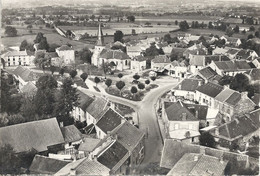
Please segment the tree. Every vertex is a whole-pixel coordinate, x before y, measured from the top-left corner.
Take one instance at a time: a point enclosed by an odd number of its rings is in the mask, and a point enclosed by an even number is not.
[[[5,34],[10,37],[12,37],[17,36],[17,32],[16,28],[10,26],[6,26],[5,29]]]
[[[40,116],[44,116],[46,118],[51,117],[55,106],[54,107],[55,101],[55,97],[54,97],[56,89],[57,89],[57,82],[53,76],[49,75],[43,75],[45,76],[41,76],[36,83],[37,91],[36,93],[34,102],[37,110],[37,114]]]
[[[23,40],[20,45],[20,51],[22,51],[26,49],[28,45],[28,44],[27,40]]]
[[[39,43],[38,48],[40,50],[44,50],[48,51],[49,49],[49,45],[47,41],[47,38],[45,37],[43,37]]]
[[[50,70],[52,74],[53,75],[56,69],[52,64],[50,67]]]
[[[108,88],[112,85],[112,80],[108,78],[107,80],[106,78],[105,84],[106,84]]]
[[[135,95],[138,91],[138,89],[134,86],[132,86],[130,90],[130,91],[133,95],[134,97]]]
[[[151,78],[152,81],[155,81],[156,79],[155,75],[154,77],[153,75]]]
[[[61,89],[57,94],[55,106],[54,113],[58,121],[59,122],[63,122],[64,126],[73,124],[74,120],[73,117],[71,117],[70,113],[73,109],[75,107],[78,105],[78,96],[76,88],[72,87],[73,83],[73,82],[70,78],[66,78],[63,82]]]
[[[233,30],[235,33],[239,33],[239,27],[240,26],[236,25]]]
[[[26,122],[37,120],[39,120],[39,117],[37,115],[37,111],[34,99],[36,98],[32,97],[23,97],[21,100],[21,105],[20,112],[25,119]]]
[[[19,162],[20,162],[18,157],[15,155],[15,151],[13,149],[11,145],[7,144],[6,145],[2,145],[0,149],[0,154],[1,158],[0,163],[0,174],[19,174],[20,172]]]
[[[254,37],[254,35],[253,34],[249,34],[247,39],[250,40],[248,39],[253,39]]]
[[[84,74],[83,72],[80,76],[84,82],[86,82],[84,81],[88,78],[88,74],[84,72]]]
[[[140,75],[136,74],[132,77],[137,81],[139,78],[140,80]]]
[[[163,40],[163,41],[168,43],[168,44],[172,43],[172,39],[170,34],[165,34]]]
[[[36,37],[34,41],[34,43],[40,43],[40,42],[44,36],[43,37],[43,33],[39,32]]]
[[[66,70],[62,67],[61,69],[60,67],[59,73],[62,77],[63,76],[65,71]]]
[[[178,25],[178,21],[176,19],[175,21],[175,25]]]
[[[254,26],[250,26],[249,31],[255,31],[255,27]]]
[[[125,87],[125,82],[123,81],[118,81],[117,83],[116,81],[116,86],[120,91],[121,94],[121,90]]]
[[[119,73],[118,76],[120,79],[124,76],[123,75],[122,73]]]
[[[56,48],[60,47],[60,45],[53,43],[49,45],[49,50],[47,51],[51,52],[55,52],[56,50]]]
[[[132,29],[132,35],[136,35],[136,30],[134,29]]]
[[[208,25],[208,27],[209,29],[213,29],[214,27],[212,22],[210,21]]]
[[[201,145],[209,147],[214,148],[215,148],[216,144],[214,137],[208,132],[204,132],[204,134],[203,132],[199,138],[200,144]]]
[[[150,84],[150,80],[148,78],[146,81],[145,79],[145,84],[149,85]]]
[[[226,36],[227,34],[230,38],[232,36],[234,32],[230,26],[226,29]]]
[[[223,86],[225,85],[229,85],[233,79],[233,77],[231,76],[225,75],[219,80],[219,84]]]
[[[127,17],[129,23],[130,22],[135,22],[135,16],[132,15]]]
[[[71,70],[69,74],[70,74],[71,78],[74,79],[77,74],[77,71],[75,70]]]
[[[95,77],[94,80],[94,81],[96,84],[97,87],[97,84],[101,81],[99,77]]]
[[[180,30],[183,31],[187,31],[188,28],[189,30],[189,26],[187,22],[188,21],[181,21],[179,24]]]
[[[45,54],[45,52],[41,51],[37,51],[35,55],[34,64],[37,65],[40,69],[41,67],[43,71],[45,71],[45,67],[49,66],[50,62],[50,58],[49,61]]]
[[[142,83],[139,83],[138,86],[139,89],[143,90],[145,87],[146,86]]]
[[[155,43],[152,43],[150,47],[146,49],[144,55],[148,57],[155,58],[153,57],[161,54],[164,54],[163,50],[161,49],[163,48],[158,49],[155,45]]]
[[[255,37],[260,38],[260,32],[258,31],[255,32]]]
[[[118,30],[114,33],[114,42],[119,41],[119,42],[123,42],[123,37],[124,35],[122,31]]]
[[[32,29],[33,28],[32,24],[29,24],[27,27],[27,29]]]
[[[86,46],[85,48],[84,48],[80,51],[79,52],[79,56],[80,60],[82,60],[84,62],[91,63],[91,58],[93,54]]]
[[[241,73],[237,74],[236,75],[233,80],[232,80],[230,84],[230,88],[237,91],[242,92],[246,91],[249,84],[249,80],[248,77]]]

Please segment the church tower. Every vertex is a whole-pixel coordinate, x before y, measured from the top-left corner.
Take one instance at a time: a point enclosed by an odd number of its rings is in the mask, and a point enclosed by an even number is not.
[[[97,36],[97,42],[91,59],[91,64],[95,65],[95,66],[99,67],[102,63],[103,62],[99,61],[99,58],[100,54],[105,47],[104,42],[104,38],[101,26],[101,24],[99,24]]]

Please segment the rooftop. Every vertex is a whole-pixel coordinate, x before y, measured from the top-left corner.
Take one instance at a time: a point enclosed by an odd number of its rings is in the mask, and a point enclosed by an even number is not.
[[[84,138],[84,142],[81,144],[80,145],[78,150],[81,151],[92,152],[97,146],[101,140],[100,139],[92,138]]]
[[[197,88],[197,92],[198,91],[211,97],[214,98],[223,90],[223,87],[217,84],[211,83],[209,82]]]
[[[121,60],[130,59],[130,58],[127,54],[122,51],[118,50],[102,50],[104,51],[100,54],[100,58],[111,59],[117,59]]]
[[[201,77],[202,75],[205,79],[210,80],[208,79],[215,77],[213,76],[219,75],[210,67],[206,67],[198,71],[200,75]]]
[[[100,97],[95,97],[93,101],[86,109],[87,112],[93,117],[97,120],[99,120],[104,113],[109,107],[108,104],[108,100],[104,99],[106,98]]]
[[[36,81],[38,79],[38,75],[28,68],[27,67],[19,66],[12,72],[15,74],[15,75],[21,77],[21,79],[22,79],[27,82],[30,81]]]
[[[73,142],[78,141],[82,139],[82,135],[80,131],[73,125],[68,125],[70,126],[61,127],[61,131],[65,141],[65,142],[69,143],[67,142]]]
[[[74,50],[72,48],[66,45],[63,45],[60,47],[56,49],[60,51],[69,50]]]
[[[187,78],[185,79],[174,88],[175,89],[189,91],[195,91],[200,84],[201,80],[195,79],[189,79]]]
[[[79,90],[77,92],[79,98],[78,102],[79,100],[79,104],[78,106],[84,111],[86,111],[87,107],[94,101],[94,98],[86,94]]]
[[[157,63],[171,63],[170,58],[169,60],[168,56],[164,55],[158,55],[157,57],[156,55],[154,59],[152,59],[152,62]]]
[[[214,61],[215,64],[220,70],[225,71],[231,71],[246,70],[250,70],[251,68],[249,64],[245,61]]]

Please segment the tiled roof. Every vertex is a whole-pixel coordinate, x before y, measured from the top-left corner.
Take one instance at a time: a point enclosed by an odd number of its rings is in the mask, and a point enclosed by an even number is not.
[[[190,65],[197,66],[205,66],[205,56],[203,55],[194,55],[190,60],[190,62],[189,60]]]
[[[108,105],[108,101],[105,99],[101,97],[95,97],[93,102],[87,107],[86,111],[93,117],[97,120],[99,120],[105,111],[109,108]]]
[[[82,139],[82,135],[80,131],[73,125],[68,125],[70,126],[61,127],[61,131],[64,138],[65,142],[73,142],[78,141]]]
[[[101,140],[100,139],[92,138],[84,138],[84,142],[81,144],[80,145],[78,150],[81,151],[92,152],[97,146]]]
[[[245,61],[214,61],[214,62],[219,69],[225,71],[232,71],[243,70],[247,70],[251,69],[250,65]]]
[[[115,128],[121,124],[121,120],[124,118],[116,112],[110,108],[102,115],[102,116],[98,122],[97,121],[96,126],[98,126],[103,132],[107,134],[107,132],[114,130]]]
[[[195,91],[199,85],[199,82],[202,80],[194,79],[184,79],[180,84],[179,82],[180,86],[178,84],[175,88],[175,89],[189,91]]]
[[[71,168],[72,170],[73,168],[76,172],[76,175],[109,175],[109,173],[110,169],[105,166],[97,161],[88,159],[89,158],[83,158],[74,162],[72,162],[68,164],[57,172],[55,175],[62,176],[66,175],[70,175]]]
[[[45,55],[47,57],[53,58],[58,57],[59,57],[57,53],[55,52],[46,52]]]
[[[226,48],[222,48],[216,47],[216,49],[214,51],[215,54],[223,54],[228,52],[226,51],[230,50]]]
[[[142,51],[141,47],[137,45],[138,46],[127,46],[126,48],[127,52],[141,52]]]
[[[29,169],[31,175],[32,174],[54,174],[69,163],[68,161],[61,160],[49,158],[45,156],[39,155],[35,155],[35,156]]]
[[[222,164],[218,158],[207,155],[200,154],[194,153],[185,153],[182,158],[178,161],[167,175],[221,175],[223,174],[227,164],[227,161],[224,161]]]
[[[209,79],[217,75],[217,73],[210,67],[206,67],[204,68],[200,70],[199,69],[199,74],[204,77],[204,78],[208,80]]]
[[[86,111],[87,107],[94,101],[94,98],[93,98],[79,90],[77,92],[79,98],[78,103],[79,101],[79,105],[78,106],[84,111]]]
[[[18,124],[0,128],[0,146],[7,144],[10,144],[17,153],[27,151],[32,149],[33,148],[39,152],[46,151],[48,146],[50,146],[64,143],[64,139],[57,121],[55,117],[50,119],[42,120]]]
[[[28,56],[28,53],[25,51],[19,51],[13,50],[15,51],[10,51],[5,54],[5,57],[19,56]]]
[[[120,126],[118,130],[116,130],[117,138],[119,143],[123,145],[128,151],[132,152],[135,148],[140,142],[144,136],[144,134],[141,130],[137,128],[133,125],[128,122],[126,122]]]
[[[217,100],[221,102],[225,102],[235,91],[231,89],[227,88],[226,88],[218,94],[215,98]]]
[[[62,45],[61,47],[57,48],[59,51],[68,50],[74,50],[72,48],[66,45]]]
[[[260,69],[258,68],[256,68],[251,70],[250,69],[249,74],[250,78],[255,81],[256,80],[260,80]]]
[[[141,55],[138,56],[135,56],[133,59],[133,60],[141,62],[142,61],[146,61],[148,59]]]
[[[157,57],[156,55],[154,59],[152,59],[152,62],[157,63],[171,63],[170,58],[169,60],[168,56],[164,55],[158,55]]]
[[[213,61],[230,61],[230,60],[227,56],[223,55],[209,55],[205,56],[205,59],[206,65],[211,63]]]
[[[236,105],[241,99],[241,94],[237,92],[234,92],[225,102],[232,105]]]
[[[258,127],[260,126],[260,118],[259,120],[260,114],[260,110],[258,107],[258,109],[251,112],[250,111],[249,117],[255,126]]]
[[[30,80],[26,85],[21,88],[21,92],[26,93],[32,94],[36,92],[37,90],[37,88],[35,84],[33,84]]]
[[[183,104],[196,118],[196,111],[198,114],[198,119],[201,120],[206,120],[207,115],[208,111],[208,106],[196,104],[189,104],[183,103]]]
[[[165,106],[168,106],[165,110],[167,117],[169,121],[197,121],[198,119],[182,104],[183,103],[179,101],[177,102],[172,102],[170,106],[169,105],[169,104]]]
[[[30,81],[36,81],[38,79],[38,75],[29,69],[29,68],[21,66],[18,66],[13,72],[15,75],[21,77],[21,79],[22,79],[27,82]]]
[[[113,169],[127,154],[128,156],[128,150],[121,144],[117,141],[115,141],[110,147],[99,156],[98,155],[97,161],[99,162],[110,169]]]
[[[228,50],[227,53],[228,54],[229,54],[233,55],[238,53],[241,49],[232,48]]]
[[[117,50],[106,50],[100,54],[100,58],[111,59],[117,59],[121,60],[130,59],[130,57],[125,53],[121,51]]]
[[[197,88],[197,92],[198,91],[211,97],[214,98],[223,90],[223,87],[217,84],[211,83],[209,82]]]

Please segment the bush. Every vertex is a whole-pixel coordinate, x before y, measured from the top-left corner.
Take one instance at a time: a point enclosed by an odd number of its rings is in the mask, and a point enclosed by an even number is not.
[[[92,87],[98,92],[100,92],[99,88],[98,88],[95,86]]]

